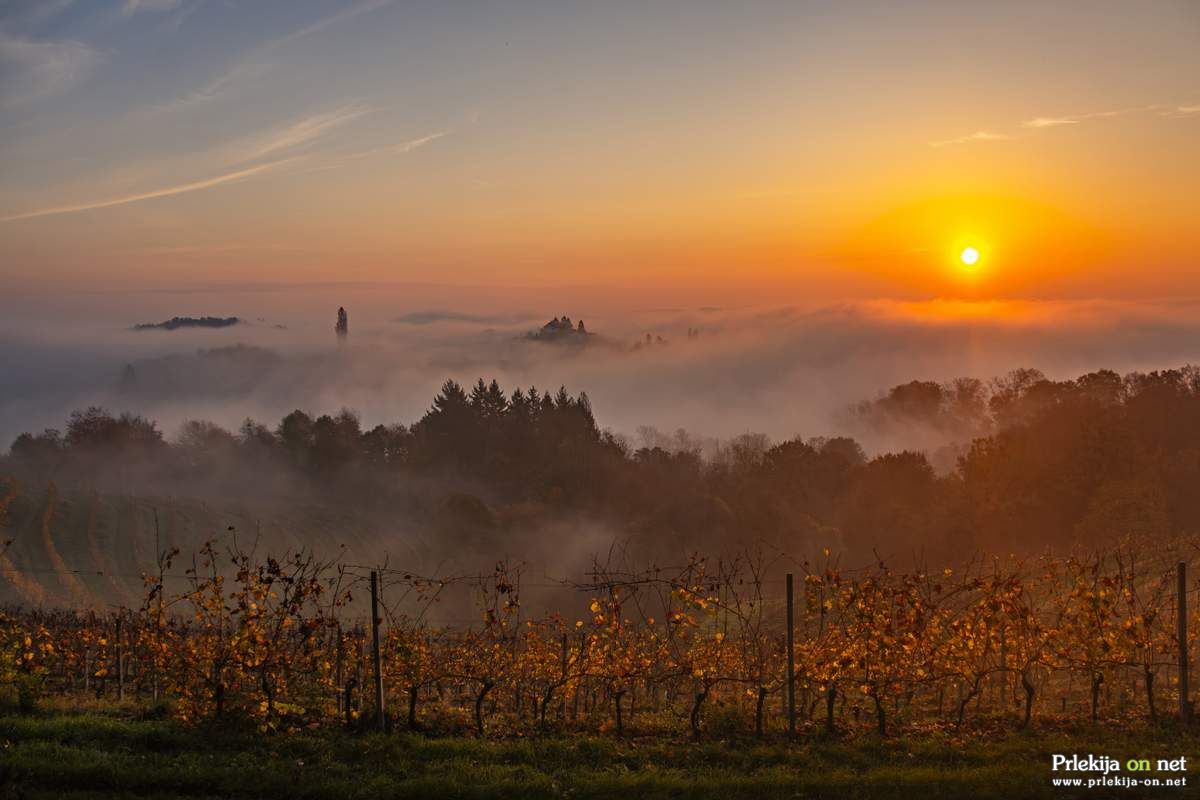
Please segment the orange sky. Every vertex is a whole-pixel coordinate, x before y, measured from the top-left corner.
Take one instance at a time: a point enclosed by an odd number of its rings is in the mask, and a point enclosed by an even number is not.
[[[243,9],[179,2],[11,5],[0,19],[0,173],[0,276],[9,290],[113,289],[249,282],[361,281],[623,286],[649,297],[669,298],[683,285],[691,295],[769,300],[877,296],[980,298],[1200,294],[1200,7],[1193,3],[819,4],[688,4],[421,8],[393,2],[259,4]],[[972,272],[958,268],[957,253],[969,245],[983,254]]]

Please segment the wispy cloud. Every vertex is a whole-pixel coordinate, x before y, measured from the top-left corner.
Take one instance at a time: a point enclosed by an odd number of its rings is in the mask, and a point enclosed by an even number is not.
[[[61,92],[81,82],[102,59],[99,52],[81,42],[73,41],[37,41],[9,36],[0,31],[0,74],[5,75],[2,105],[9,105]]]
[[[351,162],[372,157],[398,156],[410,153],[426,145],[451,134],[451,131],[441,131],[424,136],[396,143],[354,152],[332,155],[326,159],[316,163],[302,172],[304,174],[327,171],[340,168]]]
[[[1200,115],[1200,104],[1194,104],[1190,105],[1179,105],[1160,109],[1160,115],[1173,118],[1186,117]]]
[[[450,135],[451,131],[440,131],[428,135],[362,151],[352,153],[341,156],[342,161],[385,155],[399,155],[406,154],[444,137]]]
[[[334,129],[373,110],[362,103],[353,102],[329,111],[308,116],[271,131],[238,140],[207,152],[207,159],[217,174],[212,177],[144,192],[11,214],[0,218],[0,222],[4,222],[100,209],[207,189],[246,179],[302,159],[312,166],[315,154],[304,149]],[[390,148],[399,152],[408,152],[446,134],[442,132],[403,142]],[[343,158],[315,162],[315,169],[330,169],[342,164]],[[267,158],[274,159],[264,163],[255,163]]]
[[[202,86],[154,108],[160,111],[180,110],[197,104],[208,102],[227,91],[266,72],[273,66],[266,59],[275,50],[318,33],[342,22],[393,4],[396,0],[371,0],[350,6],[299,29],[261,43],[236,62],[231,67]]]
[[[353,103],[327,112],[313,115],[300,120],[270,134],[264,139],[258,142],[241,161],[252,161],[282,151],[292,150],[312,142],[335,128],[344,124],[371,111],[371,109],[359,103]]]
[[[1120,110],[1110,110],[1080,114],[1057,116],[1040,116],[1022,122],[1022,127],[1037,129],[1051,128],[1067,125],[1075,125],[1087,120],[1114,117],[1145,109],[1122,109]]]
[[[164,104],[154,106],[150,111],[168,111],[177,110],[209,102],[227,90],[264,72],[269,68],[267,64],[248,62],[239,62],[207,83]]]
[[[1064,125],[1073,125],[1079,122],[1078,118],[1064,117],[1038,117],[1021,123],[1024,127],[1033,128],[1046,128]]]
[[[1159,104],[1107,110],[1076,114],[1038,116],[1020,122],[1018,127],[1032,131],[1079,125],[1087,121],[1130,115],[1141,115],[1154,114],[1161,117],[1170,117],[1174,118],[1187,117],[1200,114],[1200,104],[1185,104],[1163,105]],[[1007,140],[1015,137],[1004,133],[981,130],[965,136],[928,142],[933,147],[981,142]]]
[[[979,142],[987,142],[1002,141],[1010,139],[1009,135],[983,130],[981,130],[967,135],[949,139],[933,141],[929,142],[930,146],[939,147],[972,143]]]
[[[438,132],[422,137],[406,141],[394,146],[393,149],[395,153],[400,154],[407,153],[443,137],[449,134],[448,130],[442,132]]]
[[[46,208],[0,217],[0,222],[5,222],[101,209],[208,189],[248,178],[268,171],[275,170],[298,159],[292,157],[222,174],[201,180],[118,197],[75,204]]]
[[[125,0],[121,13],[126,16],[133,14],[139,11],[168,11],[173,10],[181,5],[181,0]]]
[[[177,34],[183,26],[202,6],[204,0],[194,0],[190,5],[182,6],[161,25],[158,30],[171,35]]]
[[[394,4],[395,0],[368,0],[321,19],[303,28],[297,30],[266,43],[262,47],[278,47],[320,32],[332,26],[347,20],[379,9]]]

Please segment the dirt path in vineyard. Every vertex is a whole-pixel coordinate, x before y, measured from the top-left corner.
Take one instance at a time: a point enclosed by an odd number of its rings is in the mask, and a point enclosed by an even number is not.
[[[14,588],[24,603],[39,605],[44,601],[45,592],[38,582],[25,576],[8,556],[6,543],[10,538],[9,533],[11,529],[7,522],[7,510],[19,493],[15,482],[9,482],[4,487],[4,495],[0,499],[0,573]]]
[[[102,504],[99,493],[93,492],[90,500],[86,522],[86,539],[92,564],[97,571],[103,573],[105,584],[113,593],[113,598],[127,604],[133,600],[127,588],[118,577],[116,564],[106,555],[100,544],[97,531],[99,514]]]
[[[58,504],[58,491],[52,483],[47,490],[47,500],[41,519],[41,528],[43,543],[48,559],[55,570],[68,602],[75,607],[90,607],[90,593],[65,562],[54,543],[51,527]]]

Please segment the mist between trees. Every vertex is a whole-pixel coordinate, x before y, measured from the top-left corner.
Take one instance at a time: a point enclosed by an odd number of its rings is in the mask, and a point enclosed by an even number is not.
[[[225,527],[216,511],[237,512],[241,532],[304,509],[306,533],[284,546],[338,546],[352,527],[372,547],[353,555],[377,559],[387,550],[424,570],[443,562],[486,564],[505,554],[533,561],[546,556],[564,573],[617,540],[649,558],[696,550],[715,554],[757,543],[798,556],[829,547],[856,561],[883,554],[953,564],[978,553],[1018,554],[1112,545],[1129,536],[1163,538],[1200,530],[1200,371],[1187,367],[1148,374],[1099,371],[1066,381],[1049,381],[1035,370],[1019,370],[991,382],[965,379],[946,384],[912,382],[846,410],[849,423],[865,428],[922,427],[940,431],[954,443],[929,453],[902,450],[868,458],[853,438],[795,438],[775,444],[754,433],[719,441],[643,429],[640,444],[597,427],[587,395],[529,389],[506,390],[481,380],[469,390],[448,381],[418,422],[363,429],[351,410],[317,417],[297,409],[272,427],[247,419],[236,433],[203,421],[190,421],[168,442],[151,419],[92,408],[73,413],[64,430],[20,435],[0,464],[15,493],[7,511],[14,564],[49,566],[37,540],[47,525],[58,539],[82,541],[99,524],[103,549],[135,527],[146,540],[148,507],[190,506],[192,538],[179,544],[194,546]],[[123,535],[111,515],[134,514]]]

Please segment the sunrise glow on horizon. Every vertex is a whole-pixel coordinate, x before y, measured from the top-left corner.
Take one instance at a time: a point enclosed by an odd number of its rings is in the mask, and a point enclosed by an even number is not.
[[[921,3],[873,7],[870,25],[849,6],[682,4],[604,4],[580,9],[416,6],[386,1],[264,3],[240,10],[189,0],[14,5],[0,13],[0,95],[6,126],[0,149],[0,254],[9,288],[32,291],[343,281],[634,287],[662,300],[685,288],[694,295],[759,300],[858,297],[1085,297],[1200,293],[1195,187],[1200,180],[1197,7],[1066,3],[1039,10],[1038,25],[1002,6]]]

